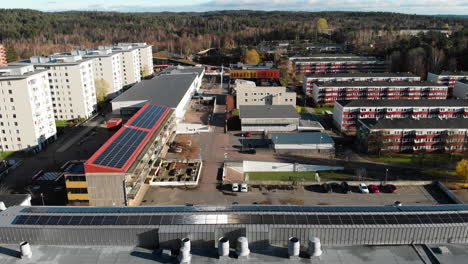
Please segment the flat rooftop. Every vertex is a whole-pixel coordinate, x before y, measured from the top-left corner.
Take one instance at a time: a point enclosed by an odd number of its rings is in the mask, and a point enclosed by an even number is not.
[[[339,104],[346,107],[468,107],[468,100],[461,100],[439,99],[432,99],[434,100],[429,99],[411,100],[404,99],[402,100],[356,100],[342,101],[338,101]]]
[[[333,140],[327,133],[313,132],[308,133],[304,132],[305,133],[272,133],[271,138],[274,144],[334,144]]]
[[[444,85],[435,83],[428,81],[411,82],[407,81],[389,82],[371,82],[361,81],[358,81],[354,82],[346,82],[330,83],[316,84],[317,86],[322,87],[418,87],[422,86],[427,87],[447,87]]]
[[[0,263],[5,264],[25,263],[46,264],[60,264],[64,263],[71,264],[96,263],[121,264],[136,263],[146,264],[159,263],[174,263],[177,259],[166,254],[160,255],[154,254],[154,250],[145,248],[126,246],[57,246],[35,245],[31,246],[33,254],[31,259],[19,259],[18,245],[0,245]],[[417,264],[430,263],[430,252],[424,252],[424,246],[418,245],[406,245],[392,246],[387,245],[383,246],[322,246],[323,253],[319,259],[312,261],[301,255],[300,260],[290,260],[287,256],[287,249],[277,247],[251,251],[248,259],[242,260],[242,263],[319,263],[352,264],[369,263],[392,264],[398,263]],[[438,260],[442,263],[465,264],[468,257],[466,245],[458,244],[450,244],[446,245],[428,245],[429,250],[437,252],[436,248],[442,246],[448,249],[450,253],[442,254],[436,254]],[[208,249],[192,249],[192,258],[191,263],[220,263],[215,247]],[[235,259],[232,254],[224,263],[239,263],[239,259]],[[306,242],[301,240],[302,252],[306,250]]]
[[[140,107],[146,104],[153,104],[165,106],[172,108],[177,108],[182,99],[185,95],[192,84],[199,74],[200,70],[198,69],[177,69],[172,71],[172,73],[166,72],[161,73],[157,76],[149,80],[144,80],[138,83],[111,101],[113,103],[126,102],[130,102],[134,101],[136,103],[131,107]],[[202,72],[204,68],[200,68]]]
[[[307,78],[337,78],[342,77],[346,78],[359,77],[377,77],[375,78],[382,77],[420,77],[410,73],[401,73],[385,72],[383,73],[332,73],[314,74],[306,75]]]
[[[240,116],[241,120],[243,118],[299,118],[300,116],[294,106],[290,105],[261,105],[257,106],[257,105],[252,106],[248,105],[241,105],[239,108]]]
[[[422,119],[418,120],[410,119],[393,119],[395,120],[387,119],[382,119],[378,120],[372,119],[362,119],[358,121],[361,122],[366,126],[373,129],[468,129],[468,119],[444,119],[431,118],[427,119]]]

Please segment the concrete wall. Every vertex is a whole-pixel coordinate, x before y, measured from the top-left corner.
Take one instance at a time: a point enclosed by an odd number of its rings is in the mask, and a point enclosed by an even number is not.
[[[255,87],[241,86],[236,89],[237,93],[237,109],[242,105],[291,105],[296,106],[296,93],[288,91],[286,87]]]
[[[269,172],[292,171],[296,170],[297,171],[308,171],[339,170],[343,170],[343,167],[317,165],[298,164],[290,163],[268,162],[252,161],[243,161],[243,172]]]
[[[460,82],[456,82],[454,87],[453,94],[457,99],[467,99],[468,97],[468,84],[466,83]]]
[[[287,155],[299,156],[304,157],[312,157],[319,156],[334,157],[335,155],[335,149],[333,148],[327,148],[325,149],[276,149],[276,153],[278,154]]]
[[[86,174],[86,180],[88,184],[88,188],[89,202],[91,206],[125,206],[126,202],[124,188],[124,174],[120,173],[94,173],[90,174]]]
[[[176,127],[176,133],[179,134],[193,134],[206,132],[210,132],[210,127],[206,125],[200,124],[180,123],[178,123]]]
[[[341,131],[343,130],[343,115],[344,107],[340,104],[337,102],[334,103],[333,118],[333,125]]]

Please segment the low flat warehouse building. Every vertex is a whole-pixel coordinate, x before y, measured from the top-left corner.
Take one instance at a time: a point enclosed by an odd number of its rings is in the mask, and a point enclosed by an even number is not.
[[[411,73],[393,73],[389,72],[375,73],[371,72],[369,73],[329,73],[306,75],[304,76],[303,85],[303,89],[304,93],[312,93],[314,83],[322,84],[323,83],[330,83],[353,82],[357,82],[361,81],[370,82],[384,82],[407,81],[412,82],[421,81],[421,78]]]
[[[111,101],[113,111],[125,115],[132,115],[145,104],[153,104],[165,106],[174,109],[175,116],[178,120],[182,119],[189,105],[190,100],[194,93],[200,89],[204,72],[204,68],[200,67],[181,67],[177,68],[171,68],[166,71],[159,73],[159,75],[149,80],[145,80],[135,85]]]
[[[164,155],[168,148],[167,142],[175,136],[175,122],[172,108],[168,107],[146,104],[93,155],[85,162],[84,167],[87,187],[77,191],[81,193],[86,192],[89,198],[89,206],[115,206],[138,205],[153,178],[150,171],[159,165],[156,162],[159,157]]]
[[[383,119],[379,120],[371,119],[362,119],[358,121],[357,144],[364,152],[375,153],[381,152],[412,153],[437,152],[448,153],[463,152],[467,151],[466,146],[468,142],[468,119],[439,119],[422,119],[418,120],[410,119]]]
[[[312,96],[313,100],[319,104],[331,104],[336,101],[347,100],[368,99],[370,100],[381,99],[446,99],[447,97],[448,90],[447,86],[430,82],[424,81],[422,82],[360,82],[338,83],[327,83],[321,84],[315,83],[313,87]]]
[[[326,133],[311,132],[313,133],[272,133],[271,138],[272,144],[276,153],[281,154],[291,155],[298,156],[314,156],[318,154],[326,156],[334,156],[335,152],[335,145],[333,139]]]
[[[468,118],[468,100],[455,100],[441,99],[429,100],[362,100],[340,101],[336,101],[334,105],[333,120],[335,126],[344,132],[355,131],[358,119],[395,119],[410,118],[415,119],[438,118],[442,119],[463,118]]]
[[[239,110],[240,110],[241,127],[242,131],[259,131],[266,132],[295,131],[298,129],[300,117],[294,106],[288,105],[264,105],[262,106],[240,106]]]

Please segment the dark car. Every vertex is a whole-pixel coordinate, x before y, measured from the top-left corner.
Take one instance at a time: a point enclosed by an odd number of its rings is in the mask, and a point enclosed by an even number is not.
[[[325,193],[328,193],[332,191],[332,189],[330,185],[331,184],[325,183],[323,185],[322,183],[322,188]]]
[[[333,182],[331,183],[329,183],[331,187],[332,191],[336,192],[340,192],[340,190],[341,188],[339,183]]]
[[[344,181],[340,184],[341,190],[344,193],[350,193],[351,191],[351,189],[349,185],[346,181]]]
[[[247,148],[249,149],[244,149],[239,151],[240,153],[249,154],[256,154],[256,149],[252,148]]]
[[[388,185],[384,185],[379,188],[384,192],[389,193],[394,193],[399,191],[396,186],[391,184],[386,184]]]

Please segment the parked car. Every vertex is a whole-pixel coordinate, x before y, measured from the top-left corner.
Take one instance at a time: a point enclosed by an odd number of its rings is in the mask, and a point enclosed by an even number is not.
[[[242,135],[245,137],[251,137],[252,136],[251,132],[246,132]]]
[[[234,192],[238,192],[239,190],[239,184],[237,183],[232,183],[232,191]]]
[[[248,185],[246,183],[242,183],[240,186],[240,191],[243,192],[248,192]]]
[[[369,194],[369,190],[367,186],[363,183],[360,183],[358,187],[360,192],[363,193],[367,194],[368,192]]]
[[[386,184],[388,185],[384,185],[380,188],[383,192],[390,193],[394,193],[399,191],[396,186],[391,184]]]
[[[327,193],[331,192],[332,190],[332,189],[330,185],[331,184],[325,183],[323,184],[322,185],[323,191]]]
[[[331,187],[332,191],[336,192],[340,192],[340,184],[339,184],[335,182],[331,182],[333,183],[329,183],[330,187]]]
[[[380,191],[377,185],[371,184],[369,185],[368,186],[369,192],[372,193],[380,193]]]
[[[249,154],[256,154],[256,149],[254,148],[247,148],[249,149],[244,149],[239,151],[240,153]]]
[[[340,187],[341,187],[341,191],[344,193],[350,193],[351,191],[351,189],[349,185],[346,181],[342,181]]]

